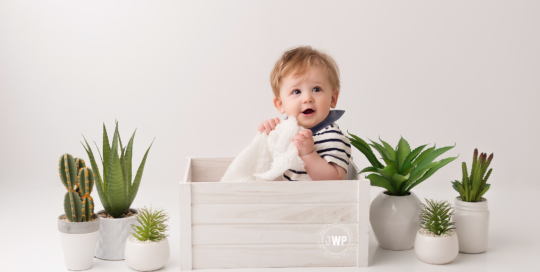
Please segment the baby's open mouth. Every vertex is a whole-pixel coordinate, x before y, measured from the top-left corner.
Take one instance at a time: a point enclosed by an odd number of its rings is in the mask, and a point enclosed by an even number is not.
[[[315,111],[311,109],[307,109],[305,110],[301,113],[309,115],[310,114],[314,112]]]

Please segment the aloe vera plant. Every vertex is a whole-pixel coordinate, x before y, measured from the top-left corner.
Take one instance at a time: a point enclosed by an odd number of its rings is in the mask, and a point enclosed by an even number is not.
[[[144,207],[144,208],[139,209],[139,212],[136,218],[140,226],[135,225],[131,225],[134,232],[132,232],[133,237],[134,237],[140,241],[148,241],[157,242],[163,239],[169,235],[165,234],[169,227],[165,224],[169,218],[165,213],[163,209],[159,209],[155,210]]]
[[[489,190],[490,186],[487,181],[492,172],[492,169],[486,172],[493,158],[493,153],[487,158],[487,153],[481,153],[479,158],[478,155],[478,149],[474,149],[473,160],[471,173],[468,177],[467,167],[465,162],[462,163],[462,171],[463,177],[461,183],[457,180],[452,183],[453,188],[459,193],[462,201],[469,202],[477,202],[481,200],[483,195]]]
[[[449,231],[456,228],[452,226],[456,223],[450,221],[453,214],[454,210],[448,201],[438,201],[426,199],[426,204],[421,203],[420,223],[420,227],[437,236],[445,234],[450,234]]]
[[[136,129],[125,148],[122,143],[118,130],[118,122],[116,122],[116,126],[111,144],[109,142],[106,128],[103,123],[103,157],[101,157],[101,153],[97,147],[101,159],[103,170],[103,176],[101,176],[98,166],[95,161],[93,152],[85,138],[86,146],[81,142],[89,157],[93,169],[96,174],[96,185],[100,199],[107,213],[116,219],[128,211],[135,198],[139,188],[148,154],[153,142],[147,150],[137,171],[136,175],[132,181],[132,159],[133,143]]]
[[[372,141],[370,145],[354,134],[348,133],[351,136],[350,141],[352,145],[365,155],[372,166],[366,167],[358,173],[373,173],[366,177],[371,181],[371,185],[385,188],[392,196],[404,196],[408,194],[410,190],[433,175],[439,169],[456,159],[457,157],[444,158],[439,161],[434,161],[437,157],[456,146],[443,147],[438,149],[434,146],[425,150],[423,149],[428,145],[423,145],[412,150],[406,140],[402,136],[395,149],[386,142],[379,138],[382,144]],[[383,165],[376,157],[371,148],[372,146],[381,156],[386,165]]]

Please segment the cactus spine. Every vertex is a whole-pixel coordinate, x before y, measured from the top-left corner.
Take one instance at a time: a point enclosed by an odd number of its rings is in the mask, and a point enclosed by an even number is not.
[[[90,195],[92,191],[94,183],[94,174],[91,169],[85,166],[84,160],[79,158],[75,158],[71,155],[66,153],[61,156],[59,162],[59,174],[62,182],[68,191],[64,197],[64,211],[68,220],[71,222],[83,222],[92,221],[93,211],[94,205],[92,197]]]

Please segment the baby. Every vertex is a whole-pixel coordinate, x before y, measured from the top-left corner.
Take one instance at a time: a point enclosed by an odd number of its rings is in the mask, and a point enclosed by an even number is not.
[[[283,178],[290,181],[307,180],[343,180],[347,172],[351,151],[350,141],[341,131],[335,122],[343,115],[344,111],[330,109],[336,107],[340,89],[339,72],[337,65],[330,56],[308,46],[300,47],[285,52],[275,65],[270,78],[274,95],[273,104],[279,112],[286,115],[295,117],[299,125],[305,128],[296,135],[292,142],[298,149],[299,156],[305,163],[305,171],[294,169],[289,169],[283,174]],[[269,134],[280,122],[279,117],[262,122],[257,129],[261,133],[265,131]]]

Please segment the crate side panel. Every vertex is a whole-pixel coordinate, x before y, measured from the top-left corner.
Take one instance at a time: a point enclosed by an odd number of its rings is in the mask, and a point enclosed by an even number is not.
[[[325,224],[331,222],[358,223],[358,203],[326,203],[322,204],[192,204],[192,224],[240,224],[249,223],[253,224],[268,223],[320,223]]]
[[[213,225],[192,225],[192,241],[193,245],[217,245],[240,244],[316,244],[319,233],[326,224],[231,224],[217,224]],[[345,223],[355,237],[357,237],[358,224],[352,223]],[[326,235],[337,235],[340,234],[336,231],[330,230]],[[367,230],[362,231],[367,232]]]
[[[359,183],[355,180],[338,180],[334,181],[302,181],[294,182],[284,181],[241,183],[196,183],[192,185],[192,204],[235,203],[255,203],[259,204],[266,203],[329,203],[358,202],[358,189]]]
[[[215,245],[211,246],[193,246],[193,268],[198,269],[242,268],[260,268],[283,267],[345,267],[356,266],[356,246],[342,259],[333,259],[325,256],[320,248],[316,245],[293,245],[288,244],[284,245],[237,245],[219,246]]]
[[[192,182],[219,182],[225,173],[227,169],[234,159],[235,158],[229,157],[225,157],[221,158],[217,157],[218,158],[191,158]]]

